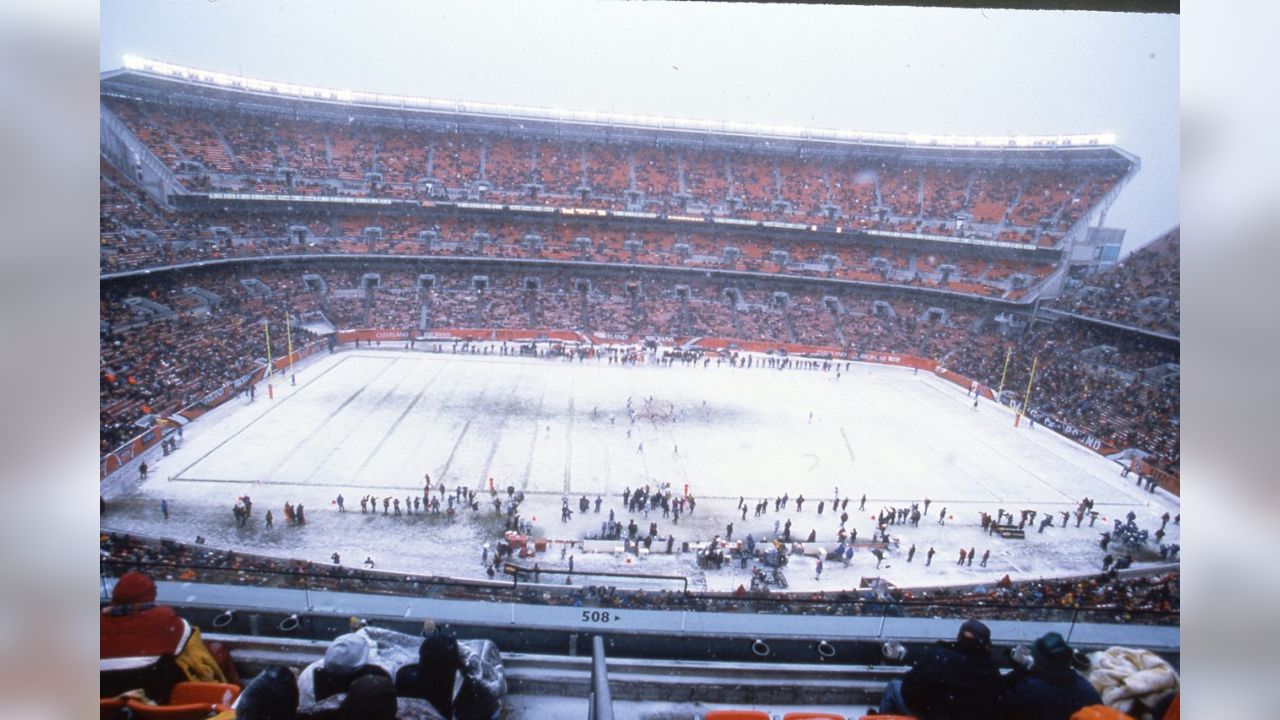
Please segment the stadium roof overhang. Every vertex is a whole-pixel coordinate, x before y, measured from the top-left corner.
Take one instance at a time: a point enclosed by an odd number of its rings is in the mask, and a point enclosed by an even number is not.
[[[611,139],[740,146],[749,143],[755,150],[785,152],[834,152],[911,157],[934,162],[1063,163],[1102,163],[1128,167],[1133,157],[1115,147],[1114,133],[1050,136],[982,136],[928,135],[777,126],[742,122],[698,120],[444,100],[311,87],[239,77],[127,56],[124,69],[105,72],[100,77],[101,94],[131,96],[220,109],[237,109],[252,112],[282,112],[336,122],[359,121],[397,126],[467,126],[483,131],[567,139],[575,136]]]

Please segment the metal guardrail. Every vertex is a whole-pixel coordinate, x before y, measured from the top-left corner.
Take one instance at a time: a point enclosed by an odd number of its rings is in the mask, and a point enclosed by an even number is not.
[[[613,712],[611,694],[608,679],[603,638],[598,635],[594,635],[592,641],[591,690],[589,701],[589,720],[613,720]]]

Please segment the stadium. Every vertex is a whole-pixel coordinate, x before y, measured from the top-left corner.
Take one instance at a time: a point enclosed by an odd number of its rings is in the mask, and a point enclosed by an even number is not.
[[[370,638],[389,665],[404,638],[445,636],[469,643],[473,689],[454,716],[623,717],[860,717],[911,665],[904,661],[974,617],[986,623],[999,656],[1056,631],[1081,655],[1124,645],[1172,674],[1179,664],[1179,228],[1171,228],[1119,262],[1103,262],[1104,218],[1142,166],[1111,134],[976,136],[873,133],[438,100],[305,86],[129,57],[100,78],[100,357],[101,601],[107,616],[123,576],[137,570],[155,579],[157,598],[202,631],[228,682],[279,664],[302,671],[346,633]],[[103,711],[166,712],[115,696],[138,686],[167,701],[173,667],[110,664],[103,654]],[[1177,677],[1128,711],[1162,714]],[[204,718],[230,701],[188,710]]]

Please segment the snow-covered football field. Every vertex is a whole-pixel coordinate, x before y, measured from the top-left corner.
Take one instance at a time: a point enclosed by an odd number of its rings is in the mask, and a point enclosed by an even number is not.
[[[964,389],[925,372],[888,366],[840,363],[837,371],[690,365],[663,366],[363,347],[318,356],[296,367],[296,385],[276,375],[271,399],[262,382],[254,400],[238,397],[186,426],[181,446],[169,456],[149,450],[150,479],[138,481],[136,460],[103,484],[109,507],[103,527],[188,540],[201,533],[213,545],[327,562],[336,550],[352,565],[370,555],[381,568],[480,577],[479,547],[492,537],[494,523],[476,523],[469,512],[454,526],[432,516],[360,515],[361,495],[421,496],[424,472],[451,490],[461,484],[479,491],[482,518],[491,518],[488,478],[503,492],[509,484],[527,493],[523,516],[535,519],[535,534],[557,540],[580,539],[598,530],[610,508],[626,523],[622,490],[666,482],[697,497],[697,509],[674,526],[658,512],[636,521],[689,541],[707,540],[735,522],[734,537],[771,535],[775,521],[793,520],[793,535],[802,539],[816,529],[818,541],[832,546],[839,521],[831,500],[849,498],[850,526],[870,538],[877,509],[932,500],[920,527],[889,526],[901,542],[877,571],[868,552],[856,556],[849,570],[831,563],[820,580],[798,558],[788,572],[793,590],[855,586],[859,576],[882,575],[899,585],[936,585],[992,578],[1075,574],[1099,568],[1098,533],[1131,509],[1154,532],[1162,512],[1178,513],[1177,497],[1144,492],[1119,474],[1120,465],[1044,428],[1013,424],[1013,413],[984,399],[976,412]],[[979,511],[1072,511],[1083,496],[1092,497],[1102,515],[1096,527],[1055,524],[1040,535],[1029,525],[1027,540],[1001,540],[980,530]],[[732,590],[746,575],[740,568],[694,573],[691,556],[650,556],[639,561],[577,554],[578,569],[619,570],[640,563],[644,572],[698,574],[698,587]],[[560,519],[561,497],[568,496],[575,511],[580,496],[605,497],[602,513],[577,513],[565,524]],[[303,528],[283,527],[280,509],[285,501],[305,503],[309,523]],[[236,528],[230,508],[243,493],[254,499],[254,516],[247,528]],[[993,551],[988,568],[955,566],[961,547]],[[737,509],[740,495],[750,504],[769,497],[769,513],[758,519]],[[777,514],[772,499],[786,492],[793,501]],[[342,492],[349,512],[340,515],[332,499]],[[276,527],[264,528],[262,514],[273,508]],[[159,513],[161,497],[172,507],[168,522]],[[1170,522],[1166,542],[1177,542],[1179,528]],[[928,547],[939,552],[930,567],[923,566]],[[904,562],[910,544],[919,546],[913,563]],[[945,526],[936,522],[943,507],[949,517]],[[865,492],[866,510],[855,511]]]

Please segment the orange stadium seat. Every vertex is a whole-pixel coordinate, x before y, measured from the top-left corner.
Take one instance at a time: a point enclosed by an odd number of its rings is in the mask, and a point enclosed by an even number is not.
[[[127,709],[132,712],[134,717],[140,720],[203,720],[228,710],[229,706],[213,703],[192,703],[180,705],[151,705],[132,698],[126,702]]]
[[[100,699],[100,720],[108,720],[114,717],[127,706],[127,702],[125,698],[121,697],[114,697],[110,698],[104,698]]]
[[[1093,705],[1080,709],[1071,716],[1071,720],[1134,720],[1132,717],[1120,711],[1104,705]]]
[[[238,686],[228,683],[198,682],[180,682],[175,685],[170,694],[170,705],[179,705],[199,703],[218,704],[229,706],[234,702],[239,695],[241,690]]]
[[[705,720],[772,720],[771,716],[766,712],[753,710],[713,710],[708,712],[704,715]]]

